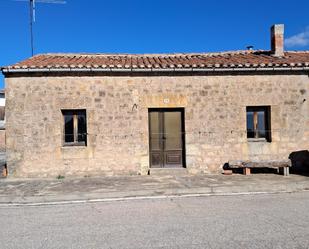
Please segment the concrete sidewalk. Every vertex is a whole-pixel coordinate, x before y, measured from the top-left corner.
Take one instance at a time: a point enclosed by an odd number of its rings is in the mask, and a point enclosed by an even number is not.
[[[76,202],[114,200],[138,198],[155,198],[175,196],[222,195],[240,194],[294,192],[309,190],[309,176],[292,175],[285,177],[281,175],[271,174],[254,174],[249,176],[239,175],[203,175],[193,176],[189,175],[181,176],[142,176],[108,177],[77,178],[55,179],[0,179],[0,205],[12,204],[16,205],[36,203],[41,204],[47,203]]]

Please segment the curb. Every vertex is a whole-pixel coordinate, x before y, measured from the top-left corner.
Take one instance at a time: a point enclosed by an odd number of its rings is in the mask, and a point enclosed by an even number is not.
[[[136,200],[152,200],[184,198],[199,197],[223,196],[237,196],[254,195],[277,194],[288,193],[305,192],[309,192],[309,190],[302,190],[298,191],[271,191],[249,192],[213,193],[207,193],[185,194],[178,194],[150,196],[137,196],[125,197],[105,198],[87,199],[63,201],[58,201],[36,202],[14,202],[0,203],[0,208],[7,207],[16,207],[31,206],[29,207],[46,206],[66,205],[75,204],[99,203],[110,202],[118,202]]]

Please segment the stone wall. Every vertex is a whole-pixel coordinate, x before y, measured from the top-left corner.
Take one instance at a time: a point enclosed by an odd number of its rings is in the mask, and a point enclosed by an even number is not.
[[[292,151],[309,150],[309,101],[308,97],[309,85],[308,75],[232,75],[178,76],[96,76],[18,77],[6,77],[6,138],[9,176],[26,177],[45,177],[61,175],[81,175],[147,174],[149,168],[148,107],[185,107],[186,155],[187,168],[192,173],[216,173],[221,172],[223,164],[230,160],[245,159],[266,159],[287,158]],[[62,147],[63,120],[61,109],[87,109],[87,119],[88,147]],[[246,135],[246,106],[259,106],[262,105],[271,105],[272,142],[248,142]]]

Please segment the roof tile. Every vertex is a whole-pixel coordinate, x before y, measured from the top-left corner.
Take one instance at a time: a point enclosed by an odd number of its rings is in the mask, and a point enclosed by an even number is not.
[[[297,52],[285,52],[284,57],[276,57],[272,55],[270,51],[251,51],[240,51],[216,53],[184,54],[103,54],[40,54],[10,66],[5,67],[5,69],[32,69],[53,68],[57,69],[66,68],[120,68],[132,69],[135,68],[168,68],[172,69],[177,68],[227,68],[272,67],[308,67],[309,63],[309,51]]]

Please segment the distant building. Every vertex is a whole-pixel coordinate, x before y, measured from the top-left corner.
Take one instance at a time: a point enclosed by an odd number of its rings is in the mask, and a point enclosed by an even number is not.
[[[5,151],[5,92],[3,88],[1,91],[0,89],[0,152],[3,151]]]
[[[41,177],[63,175],[75,175],[86,176],[93,175],[146,174],[154,168],[179,168],[194,174],[201,173],[220,173],[224,165],[231,160],[276,160],[287,159],[292,152],[309,149],[309,51],[298,52],[284,51],[283,25],[275,25],[272,29],[271,51],[252,50],[214,53],[182,54],[113,54],[47,54],[37,55],[14,65],[2,68],[6,86],[6,136],[7,168],[10,176],[27,177]]]
[[[0,129],[4,129],[5,127],[5,93],[4,89],[0,89]]]

